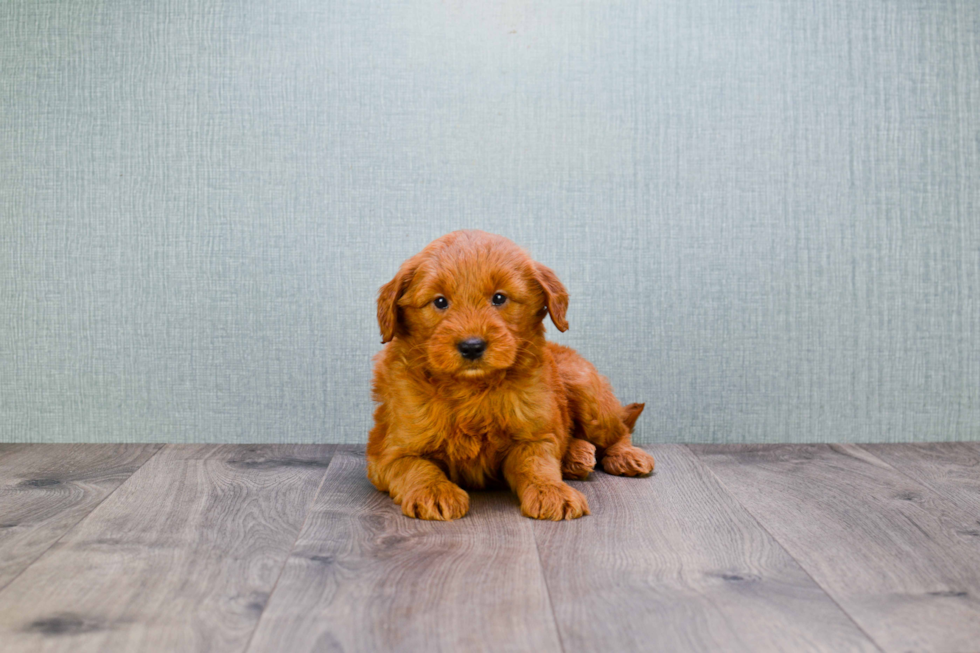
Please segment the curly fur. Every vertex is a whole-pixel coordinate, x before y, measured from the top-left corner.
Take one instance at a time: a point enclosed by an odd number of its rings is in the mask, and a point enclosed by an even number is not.
[[[525,516],[559,521],[590,514],[585,497],[562,480],[587,478],[598,458],[607,473],[635,476],[653,471],[653,457],[631,444],[630,434],[644,404],[620,405],[606,378],[574,350],[545,340],[543,320],[547,314],[558,329],[565,332],[568,293],[552,270],[536,262],[507,238],[478,231],[456,231],[439,238],[402,265],[395,277],[378,291],[378,321],[385,346],[374,359],[373,397],[377,404],[367,450],[368,477],[379,490],[387,492],[407,516],[447,521],[467,514],[469,499],[462,487],[476,489],[506,482],[517,495]],[[487,344],[484,354],[475,361],[461,357],[456,344],[467,338],[482,338]],[[448,299],[448,307],[440,310],[433,301],[439,296]],[[507,301],[496,307],[490,298],[501,292]]]

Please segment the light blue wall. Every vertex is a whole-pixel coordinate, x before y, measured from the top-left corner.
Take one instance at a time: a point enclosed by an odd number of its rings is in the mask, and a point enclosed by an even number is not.
[[[370,421],[370,356],[380,347],[373,298],[401,261],[444,232],[470,226],[508,235],[558,272],[571,292],[570,331],[555,338],[592,358],[626,400],[648,403],[637,434],[645,442],[980,440],[980,4],[973,0],[928,1],[670,0],[507,2],[446,0],[76,1],[4,0],[0,13],[0,441],[363,441]]]

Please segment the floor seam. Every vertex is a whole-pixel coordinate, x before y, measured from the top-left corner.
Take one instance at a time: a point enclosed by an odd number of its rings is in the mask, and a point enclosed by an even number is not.
[[[865,453],[871,456],[884,465],[916,484],[926,488],[934,494],[941,500],[952,505],[959,510],[963,510],[959,506],[957,498],[950,496],[927,481],[915,477],[869,450],[864,443],[854,445]],[[914,444],[912,443],[885,443],[888,444]]]
[[[243,653],[247,653],[251,647],[266,610],[271,601],[280,580],[302,534],[309,520],[315,500],[319,497],[326,480],[329,470],[336,459],[336,454],[340,451],[341,445],[334,445],[329,462],[324,470],[323,475],[309,503],[304,519],[284,560],[275,581],[269,591],[267,599],[257,619],[254,627],[245,646],[241,649]]]
[[[743,504],[725,484],[721,478],[704,462],[696,451],[689,444],[685,444],[702,468],[716,480],[727,495],[741,507],[752,519],[797,565],[803,572],[823,593],[845,615],[876,649],[884,653],[885,649],[872,637],[821,583],[817,581],[801,561],[796,558],[787,548],[785,544],[770,531],[749,508]]]
[[[552,616],[559,645],[559,649],[564,653],[565,648],[561,631],[554,608],[554,603],[551,597],[550,588],[548,584],[540,552],[536,531],[535,524],[531,523],[530,527],[532,539],[534,543],[536,556],[539,564],[539,572],[548,602],[549,610]]]
[[[145,466],[149,461],[153,459],[169,445],[164,442],[157,450],[138,466],[118,485],[114,488],[94,506],[77,521],[64,531],[60,536],[41,552],[27,565],[16,575],[0,587],[0,592],[4,591],[29,569],[35,564],[52,548],[71,532],[81,523],[90,517],[107,500],[120,488],[131,480],[133,476]]]

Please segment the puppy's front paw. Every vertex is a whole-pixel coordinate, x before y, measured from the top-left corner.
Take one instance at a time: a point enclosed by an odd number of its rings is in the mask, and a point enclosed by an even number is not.
[[[557,521],[576,518],[590,514],[586,498],[578,491],[564,483],[556,485],[533,485],[527,486],[520,497],[522,514],[532,518]]]
[[[462,517],[467,513],[469,506],[468,494],[458,486],[450,482],[446,482],[433,486],[421,486],[408,491],[400,500],[402,511],[406,516],[428,520],[437,520],[446,521]]]
[[[602,461],[603,469],[610,474],[624,476],[636,476],[649,474],[654,470],[655,464],[653,456],[640,448],[632,447],[622,448],[605,456]]]

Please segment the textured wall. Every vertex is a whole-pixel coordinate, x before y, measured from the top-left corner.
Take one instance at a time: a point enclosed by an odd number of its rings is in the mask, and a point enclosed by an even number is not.
[[[0,441],[365,441],[368,426],[370,357],[379,348],[373,297],[403,259],[449,229],[474,227],[508,235],[558,272],[571,292],[570,331],[555,338],[579,349],[610,377],[623,399],[648,402],[638,433],[643,441],[880,441],[980,439],[980,5],[974,0],[927,1],[667,0],[509,2],[412,0],[136,1],[3,0],[0,17]]]

